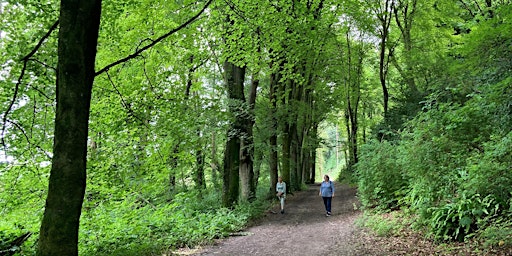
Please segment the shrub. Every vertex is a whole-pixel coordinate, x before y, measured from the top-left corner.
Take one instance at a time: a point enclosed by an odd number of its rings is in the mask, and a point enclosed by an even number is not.
[[[459,241],[463,241],[465,237],[475,231],[478,227],[478,223],[485,219],[486,216],[492,215],[499,210],[499,205],[495,203],[491,195],[483,198],[478,194],[468,196],[464,191],[460,196],[456,198],[451,202],[442,205],[438,207],[432,208],[432,217],[430,220],[430,231],[436,240],[450,240],[454,239]]]
[[[375,207],[379,209],[391,209],[396,208],[404,195],[408,184],[407,179],[403,174],[401,167],[397,163],[397,149],[389,142],[378,142],[374,141],[369,143],[361,148],[360,160],[356,167],[358,180],[358,193],[363,207],[371,208]]]

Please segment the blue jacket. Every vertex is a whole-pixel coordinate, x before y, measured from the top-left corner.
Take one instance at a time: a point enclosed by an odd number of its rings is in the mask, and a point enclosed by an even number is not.
[[[334,185],[332,181],[327,182],[323,181],[322,181],[320,189],[321,195],[323,197],[332,197],[335,191]]]

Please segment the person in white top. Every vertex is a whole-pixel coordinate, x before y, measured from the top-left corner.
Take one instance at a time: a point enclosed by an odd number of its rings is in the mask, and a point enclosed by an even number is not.
[[[276,195],[280,201],[281,210],[281,214],[284,214],[284,207],[286,195],[286,183],[283,181],[281,176],[279,176],[278,179],[278,181],[276,185]]]

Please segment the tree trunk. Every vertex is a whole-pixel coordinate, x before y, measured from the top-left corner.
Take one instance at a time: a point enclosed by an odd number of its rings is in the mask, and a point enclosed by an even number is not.
[[[254,187],[256,190],[259,184],[259,178],[261,174],[261,165],[263,157],[262,151],[260,150],[255,150],[258,148],[255,148],[254,153],[254,159],[253,163],[254,167]]]
[[[248,201],[255,199],[254,177],[254,173],[252,157],[253,157],[252,150],[253,152],[252,146],[253,147],[252,143],[246,139],[241,139],[240,150],[240,164],[239,168],[240,182],[240,192],[241,200]]]
[[[178,158],[180,141],[178,141],[174,146],[172,151],[169,157],[169,165],[170,169],[169,176],[169,192],[173,193],[175,191],[176,187],[176,172],[178,165]]]
[[[318,124],[317,122],[313,122],[312,127],[310,134],[310,138],[314,141],[310,144],[312,144],[309,148],[310,153],[310,157],[311,159],[309,163],[309,168],[311,173],[310,176],[310,183],[313,184],[315,183],[316,171],[316,149],[318,148],[319,140],[317,139],[318,135]]]
[[[270,177],[270,195],[274,196],[273,195],[276,190],[276,186],[278,178],[278,157],[277,146],[278,148],[277,141],[277,136],[275,126],[274,128],[271,135],[270,136],[269,142],[270,146],[269,161]]]
[[[276,190],[276,186],[278,179],[278,157],[277,146],[278,148],[277,139],[277,120],[275,114],[277,110],[277,94],[276,96],[277,83],[281,77],[278,74],[274,73],[270,75],[270,89],[269,96],[271,104],[270,112],[269,114],[271,122],[270,129],[270,133],[269,144],[270,148],[269,157],[270,181],[270,196],[274,197],[273,196]]]
[[[230,208],[234,206],[238,200],[239,180],[239,166],[240,144],[239,140],[237,136],[230,136],[230,132],[234,130],[231,128],[228,132],[228,138],[225,149],[224,154],[223,177],[223,205]]]
[[[57,92],[56,97],[57,102],[52,165],[50,175],[48,193],[44,214],[41,225],[37,251],[37,255],[78,255],[78,240],[79,222],[86,184],[86,164],[88,127],[91,93],[95,74],[94,70],[101,9],[101,0],[82,1],[78,0],[62,0],[60,8],[60,26],[58,44]]]
[[[386,52],[387,48],[387,43],[389,36],[389,28],[391,23],[392,17],[392,11],[393,5],[391,0],[385,0],[383,9],[382,7],[377,15],[380,21],[381,25],[380,29],[379,58],[379,77],[381,85],[383,92],[383,97],[384,117],[386,117],[388,111],[389,93],[386,82],[389,64],[389,60],[388,55]]]
[[[196,159],[196,185],[198,190],[202,190],[206,188],[204,169],[205,156],[202,148],[198,148],[195,153]]]
[[[251,83],[251,87],[249,91],[248,106],[249,108],[246,115],[239,115],[241,119],[242,127],[243,128],[240,140],[241,143],[240,148],[240,167],[239,171],[241,183],[241,199],[251,201],[256,198],[256,189],[254,179],[254,150],[253,127],[255,122],[254,111],[258,85],[259,85],[259,80],[254,75]]]
[[[289,162],[290,167],[291,181],[291,190],[300,190],[299,178],[298,167],[299,165],[297,164],[299,160],[298,157],[298,153],[297,130],[297,126],[295,122],[294,122],[290,124],[289,129],[289,139],[290,147],[289,160],[286,162]]]
[[[303,153],[301,154],[303,155],[302,160],[302,181],[307,184],[309,184],[311,179],[310,177],[311,173],[310,168],[311,167],[310,164],[311,159],[309,158],[311,157],[310,153],[309,148],[305,148]]]
[[[219,186],[218,178],[219,166],[219,162],[217,156],[217,150],[216,137],[215,133],[212,133],[211,146],[211,160],[210,164],[211,166],[211,172],[213,186],[216,188]]]
[[[241,151],[240,138],[243,127],[243,119],[237,114],[228,131],[224,157],[224,168],[223,179],[224,183],[223,190],[223,202],[225,207],[232,207],[238,201],[239,189],[240,149]],[[238,112],[245,99],[243,88],[244,90],[245,68],[243,67],[239,67],[227,60],[224,64],[225,82],[228,93],[230,112],[234,114]]]
[[[282,133],[282,143],[281,148],[282,156],[282,163],[281,176],[286,183],[291,185],[290,186],[286,188],[291,191],[294,189],[292,185],[291,178],[290,158],[291,154],[290,151],[291,143],[291,139],[289,133],[289,124],[286,120],[282,126],[283,135]]]

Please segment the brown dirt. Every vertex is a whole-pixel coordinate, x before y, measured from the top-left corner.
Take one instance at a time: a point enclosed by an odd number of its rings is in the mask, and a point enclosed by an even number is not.
[[[333,199],[332,208],[332,216],[326,218],[322,199],[318,196],[319,184],[311,185],[304,191],[297,192],[293,195],[287,195],[285,214],[280,214],[277,199],[274,208],[261,219],[237,235],[224,239],[219,240],[215,245],[197,249],[178,252],[177,254],[198,255],[208,256],[213,255],[227,256],[232,255],[295,255],[299,256],[328,255],[358,256],[363,255],[373,256],[396,255],[511,255],[512,251],[508,249],[495,251],[491,250],[479,252],[465,246],[453,244],[443,249],[417,233],[404,231],[399,236],[391,237],[377,237],[371,232],[355,225],[355,220],[363,214],[357,210],[356,189],[336,183],[336,195]]]
[[[319,184],[309,186],[307,190],[298,192],[287,196],[284,214],[279,213],[279,205],[276,199],[275,207],[253,226],[243,231],[244,236],[233,236],[220,241],[215,245],[203,249],[195,255],[368,255],[355,244],[353,239],[358,228],[354,224],[355,219],[360,215],[359,211],[354,210],[354,206],[357,202],[356,196],[356,190],[344,185],[336,184],[336,193],[332,203],[332,216],[326,218],[322,198],[318,196]]]

